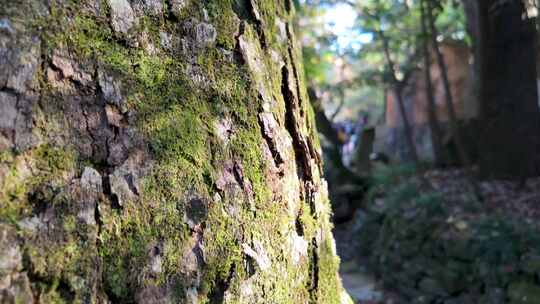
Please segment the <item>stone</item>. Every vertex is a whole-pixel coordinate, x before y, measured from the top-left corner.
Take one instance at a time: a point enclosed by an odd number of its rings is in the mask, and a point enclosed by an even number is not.
[[[109,6],[111,10],[111,21],[113,29],[118,33],[127,34],[130,29],[136,24],[136,19],[132,8],[130,4],[127,0],[108,0]]]

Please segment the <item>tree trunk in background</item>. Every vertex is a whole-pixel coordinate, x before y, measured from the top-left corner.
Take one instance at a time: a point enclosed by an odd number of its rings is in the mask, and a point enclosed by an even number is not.
[[[429,26],[430,28],[431,40],[435,53],[442,79],[445,96],[445,102],[448,115],[451,132],[457,151],[459,161],[465,168],[468,181],[477,200],[479,201],[483,201],[481,190],[472,172],[471,172],[473,164],[466,148],[464,138],[459,125],[459,121],[456,113],[448,75],[447,67],[437,39],[438,33],[435,23],[435,19],[433,13],[434,8],[432,3],[428,3],[426,12]]]
[[[479,46],[479,53],[477,60],[480,66],[480,102],[480,113],[483,125],[481,146],[480,169],[484,177],[523,178],[539,174],[540,166],[538,154],[540,146],[540,117],[536,78],[536,33],[534,20],[521,18],[525,10],[521,1],[513,1],[501,6],[499,1],[480,1]]]
[[[383,31],[379,31],[378,34],[383,44],[383,50],[386,62],[390,75],[392,82],[392,89],[396,99],[398,103],[398,107],[403,121],[403,125],[408,146],[410,155],[414,163],[417,167],[419,164],[419,160],[418,155],[414,141],[412,129],[408,120],[403,98],[403,85],[396,77],[396,73],[393,60],[391,56],[390,51],[388,40]]]
[[[0,302],[5,303],[288,303],[338,303],[345,298],[337,272],[338,264],[331,229],[326,184],[321,177],[321,156],[313,116],[304,87],[300,56],[291,25],[294,9],[291,2],[214,0],[210,1],[153,0],[139,1],[115,0],[57,1],[4,1],[0,10],[0,231]]]
[[[431,58],[429,48],[429,40],[430,36],[428,31],[426,11],[430,7],[425,1],[421,1],[421,24],[423,40],[422,44],[424,56],[424,66],[426,89],[426,95],[428,103],[428,121],[430,129],[435,162],[438,166],[442,165],[445,161],[442,139],[442,134],[436,111],[436,105],[433,88],[433,84],[431,74]]]
[[[475,104],[477,105],[480,97],[481,85],[480,77],[481,73],[480,66],[481,59],[480,50],[480,23],[479,6],[481,5],[481,1],[473,0],[462,0],[463,7],[465,12],[467,32],[471,40],[471,49],[473,56],[473,66],[472,64],[473,71],[473,96]]]
[[[461,164],[467,167],[471,167],[472,163],[466,150],[462,134],[459,127],[459,123],[455,108],[448,75],[447,67],[437,39],[438,33],[435,24],[435,20],[433,14],[433,5],[428,3],[427,10],[427,15],[428,23],[430,28],[431,40],[441,75],[445,97],[445,102],[451,130]]]

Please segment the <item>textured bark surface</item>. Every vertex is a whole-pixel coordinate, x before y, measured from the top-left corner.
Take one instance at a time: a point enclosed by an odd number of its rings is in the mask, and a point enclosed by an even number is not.
[[[321,158],[313,116],[304,87],[300,57],[291,24],[294,9],[290,1],[242,0],[191,1],[187,0],[37,0],[0,0],[0,303],[339,303],[346,298],[337,274],[338,263],[329,220],[330,211],[325,182],[321,177]]]

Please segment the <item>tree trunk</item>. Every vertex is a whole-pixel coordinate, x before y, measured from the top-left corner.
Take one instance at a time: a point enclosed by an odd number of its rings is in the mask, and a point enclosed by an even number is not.
[[[321,176],[321,156],[313,117],[304,86],[300,56],[291,25],[294,9],[289,1],[247,1],[115,0],[37,1],[4,1],[0,10],[0,251],[0,303],[338,303],[346,297],[337,274],[338,263],[329,220],[330,212],[326,186]]]
[[[426,95],[428,103],[428,121],[431,133],[432,143],[435,162],[438,166],[442,165],[445,161],[442,139],[442,134],[436,111],[436,105],[433,88],[433,84],[431,74],[431,59],[429,47],[429,38],[430,36],[428,31],[426,11],[430,8],[426,1],[421,1],[421,24],[423,40],[422,42],[424,57],[424,66],[426,89]]]
[[[480,66],[480,113],[483,127],[482,136],[480,168],[483,176],[488,177],[523,179],[540,174],[540,161],[538,153],[540,146],[540,116],[536,78],[536,35],[535,25],[532,19],[523,19],[524,9],[522,1],[514,1],[501,5],[496,1],[481,1],[480,6],[480,15],[479,56],[477,60]]]
[[[427,15],[428,23],[430,28],[431,40],[435,53],[442,79],[445,96],[445,102],[448,114],[449,122],[453,138],[457,149],[459,160],[461,164],[467,167],[470,167],[472,163],[466,150],[463,138],[459,126],[458,118],[455,110],[454,103],[449,81],[447,67],[437,39],[438,33],[435,23],[432,4],[428,3],[427,10]]]
[[[433,3],[428,3],[426,12],[431,35],[432,44],[435,52],[439,68],[442,77],[445,96],[445,101],[448,114],[449,122],[452,135],[457,151],[460,163],[465,167],[467,178],[473,193],[478,201],[483,201],[482,193],[479,185],[472,171],[472,166],[473,164],[467,151],[459,123],[457,115],[455,111],[454,103],[449,80],[447,67],[437,39],[438,33],[436,28],[435,21],[433,14]]]
[[[388,39],[382,30],[377,33],[381,39],[383,46],[383,50],[385,58],[390,74],[392,81],[392,88],[396,99],[398,103],[398,107],[403,121],[403,125],[404,129],[409,152],[414,164],[418,166],[419,162],[418,154],[416,148],[414,141],[413,134],[407,115],[403,99],[402,90],[403,85],[396,77],[396,72],[394,67],[394,63],[391,56],[390,51]]]

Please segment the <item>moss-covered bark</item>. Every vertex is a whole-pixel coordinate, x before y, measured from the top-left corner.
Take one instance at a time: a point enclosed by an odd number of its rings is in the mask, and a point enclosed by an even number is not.
[[[333,243],[325,181],[321,177],[320,150],[301,74],[300,59],[291,24],[294,9],[289,1],[245,0],[192,1],[188,0],[20,0],[1,2],[0,19],[0,303],[339,303],[346,300],[337,273],[338,261]]]

